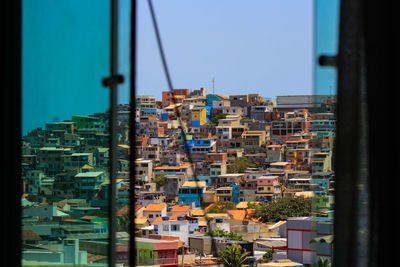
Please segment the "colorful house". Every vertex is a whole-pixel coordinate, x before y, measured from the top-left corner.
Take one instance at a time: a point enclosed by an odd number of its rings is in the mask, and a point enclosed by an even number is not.
[[[95,117],[85,116],[73,115],[72,118],[72,122],[76,123],[78,129],[92,129],[96,128],[96,124],[97,126],[99,122],[99,118]]]
[[[151,222],[153,222],[156,218],[166,216],[167,214],[167,208],[166,204],[149,204],[143,211],[143,216],[149,218],[147,219]]]
[[[330,258],[332,255],[332,244],[327,242],[323,243],[316,242],[315,238],[322,237],[327,237],[332,234],[333,227],[332,226],[332,218],[314,217],[291,217],[287,219],[287,227],[286,231],[287,239],[287,258],[293,261],[299,262],[303,264],[311,264],[315,262],[318,257],[325,257]],[[317,248],[316,244],[320,244]]]
[[[283,156],[282,145],[274,144],[266,146],[266,162],[269,163],[273,162],[282,161]]]
[[[230,186],[233,184],[239,184],[243,179],[244,181],[244,174],[242,173],[225,173],[227,174],[222,174],[211,178],[212,185],[217,187]]]
[[[105,219],[97,216],[92,216],[88,215],[82,217],[78,220],[80,223],[84,223],[91,224],[93,227],[94,233],[108,233],[109,229],[108,222],[104,220]]]
[[[210,204],[214,203],[218,201],[218,199],[216,195],[216,191],[214,190],[208,190],[203,193],[203,203],[206,204]]]
[[[227,167],[226,163],[222,163],[216,162],[218,163],[212,163],[210,166],[210,176],[214,177],[219,175],[223,175],[227,173]]]
[[[178,237],[180,241],[186,243],[184,244],[188,244],[188,239],[190,231],[189,230],[189,222],[186,218],[185,216],[170,216],[172,217],[164,216],[166,217],[162,217],[162,219],[157,221],[158,227],[158,234],[164,236],[173,236]]]
[[[208,122],[207,115],[207,108],[205,107],[193,107],[191,111],[191,115],[192,126],[199,126],[203,125]]]
[[[168,175],[176,175],[176,173],[183,173],[188,177],[192,177],[194,172],[193,167],[194,169],[194,165],[190,163],[187,163],[180,166],[161,166],[154,168],[155,174],[160,174],[164,173]]]
[[[238,204],[239,202],[240,190],[240,186],[236,184],[235,184],[231,186],[221,187],[216,189],[216,194],[218,201],[229,201],[235,203],[233,204]]]
[[[143,265],[178,266],[178,258],[177,254],[179,241],[175,240],[163,240],[157,239],[143,238],[135,237],[136,259],[136,265]]]
[[[197,139],[193,140],[187,140],[187,145],[191,153],[202,153],[206,155],[208,153],[215,153],[216,151],[216,139]],[[184,150],[187,151],[187,147],[184,146]]]
[[[206,103],[207,106],[213,106],[213,102],[216,101],[221,101],[225,100],[225,101],[229,100],[229,98],[225,96],[217,94],[207,94]],[[229,103],[230,105],[230,100]]]
[[[270,201],[273,199],[281,196],[281,186],[279,182],[279,177],[277,176],[262,176],[258,178],[257,179],[257,183],[256,200],[259,201]]]
[[[288,149],[286,152],[286,160],[291,162],[295,165],[309,164],[311,159],[311,149]]]
[[[290,140],[286,141],[286,147],[289,149],[308,149],[309,147],[309,139],[302,139],[298,140]]]
[[[320,172],[324,173],[332,171],[332,152],[316,152],[318,153],[313,153],[312,157],[312,161],[311,166],[312,164],[312,169],[313,173],[320,173]]]
[[[101,171],[97,172],[89,172],[79,173],[74,177],[75,183],[75,187],[76,193],[79,198],[83,198],[93,200],[95,196],[95,195],[100,189],[101,184],[105,182],[107,178],[105,173]]]
[[[264,131],[247,131],[242,134],[242,138],[241,145],[245,150],[255,150],[259,149],[261,145],[265,144],[266,136],[266,132]]]
[[[172,207],[171,212],[170,210],[172,216],[185,216],[190,214],[190,209],[192,208],[188,205],[174,205],[176,206]]]
[[[203,201],[203,194],[205,190],[206,184],[205,182],[199,181],[189,181],[184,183],[182,187],[179,188],[178,202],[180,203],[187,204],[195,203],[195,206],[199,207]]]

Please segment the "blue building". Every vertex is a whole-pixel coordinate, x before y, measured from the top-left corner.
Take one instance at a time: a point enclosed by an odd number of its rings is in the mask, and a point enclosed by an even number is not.
[[[312,179],[311,179],[310,183],[316,185],[316,188],[318,188],[318,190],[322,190],[327,191],[329,190],[330,180],[331,179],[320,179],[314,178]]]
[[[238,184],[234,184],[233,186],[232,184],[232,201],[235,205],[239,203],[240,197],[239,199],[240,195],[240,186]]]
[[[216,189],[216,194],[218,201],[229,201],[234,203],[235,205],[239,203],[240,190],[240,186],[238,184],[234,184],[231,186],[220,187]]]
[[[208,105],[206,106],[194,106],[197,108],[204,108],[202,107],[206,108],[206,116],[207,122],[209,122],[211,118],[211,114],[212,106],[208,106]]]
[[[205,152],[212,153],[213,151],[213,146],[216,142],[216,139],[197,139],[193,140],[187,140],[187,146],[189,147],[189,151],[192,152],[198,148],[204,148],[208,147],[208,150]],[[187,150],[185,146],[184,147],[185,152]]]
[[[189,204],[190,204],[194,202],[196,207],[200,207],[203,200],[203,194],[205,190],[206,186],[206,182],[200,181],[187,181],[179,188],[178,201],[178,203]]]
[[[230,99],[228,97],[216,94],[207,94],[206,105],[212,107],[213,101],[217,101]]]
[[[161,113],[161,120],[164,121],[168,121],[169,116],[168,113]]]
[[[142,108],[142,111],[144,115],[153,115],[157,114],[157,109],[153,108]]]

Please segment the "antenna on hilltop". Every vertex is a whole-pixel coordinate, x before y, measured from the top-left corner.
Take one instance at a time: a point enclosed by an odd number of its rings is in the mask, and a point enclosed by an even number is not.
[[[214,76],[212,80],[213,88],[213,94],[215,94],[215,90],[214,86],[215,82],[215,78]]]

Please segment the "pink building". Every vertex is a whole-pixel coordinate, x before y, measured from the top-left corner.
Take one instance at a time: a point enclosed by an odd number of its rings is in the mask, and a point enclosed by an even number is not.
[[[281,185],[279,181],[279,177],[277,176],[261,176],[257,178],[257,182],[256,201],[264,202],[269,201],[273,199],[281,196]]]

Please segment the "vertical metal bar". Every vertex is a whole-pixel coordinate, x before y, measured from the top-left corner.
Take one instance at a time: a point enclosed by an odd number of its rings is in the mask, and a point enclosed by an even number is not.
[[[109,197],[109,230],[108,263],[110,267],[114,267],[116,262],[115,247],[116,249],[116,183],[115,185],[116,177],[117,153],[117,101],[118,93],[117,95],[118,83],[116,82],[111,82],[110,87],[110,154]],[[110,75],[111,79],[117,76],[118,72],[118,0],[111,0],[111,42]]]
[[[393,23],[395,16],[393,3],[386,1],[381,2],[371,0],[363,1],[363,12],[362,17],[365,30],[366,97],[368,126],[368,146],[369,154],[368,163],[370,200],[369,205],[369,247],[367,252],[369,256],[369,266],[383,266],[389,255],[395,255],[398,241],[394,238],[396,230],[396,206],[392,204],[397,202],[397,188],[396,184],[398,159],[396,146],[398,135],[398,130],[383,130],[394,124],[392,114],[398,114],[398,99],[395,95],[398,88],[392,86],[398,82],[398,75],[396,66],[394,52],[398,43],[392,41],[397,31]]]
[[[337,60],[338,70],[338,93],[337,116],[337,130],[336,145],[335,168],[336,173],[335,188],[335,207],[334,226],[335,242],[334,251],[335,257],[334,262],[334,266],[359,266],[358,247],[360,244],[358,240],[359,236],[358,227],[360,222],[358,218],[358,204],[360,191],[358,187],[362,173],[359,168],[365,165],[364,159],[360,159],[361,153],[366,152],[361,147],[367,144],[361,144],[360,139],[366,139],[362,132],[359,122],[363,122],[365,119],[360,113],[362,106],[360,102],[360,96],[362,68],[362,48],[361,44],[362,32],[360,12],[361,6],[361,1],[357,0],[351,0],[347,1],[341,1],[340,12],[339,47],[339,52]]]
[[[131,23],[130,27],[131,32],[130,37],[131,41],[130,48],[130,116],[129,139],[131,149],[130,158],[130,179],[129,202],[129,231],[130,235],[129,248],[129,257],[128,261],[130,266],[135,266],[136,262],[135,230],[135,208],[136,204],[135,191],[135,187],[136,179],[135,181],[136,167],[135,163],[136,161],[136,151],[132,150],[136,148],[136,79],[136,63],[135,65],[136,59],[136,0],[131,0]]]
[[[22,192],[21,153],[21,122],[22,70],[22,39],[22,22],[22,0],[10,1],[5,2],[2,6],[5,27],[4,40],[5,47],[2,51],[2,75],[3,87],[0,94],[2,122],[6,125],[1,132],[1,154],[2,158],[1,167],[1,176],[13,179],[1,179],[1,212],[3,220],[1,220],[1,243],[2,247],[1,252],[0,266],[21,266],[22,260],[22,237],[21,230],[22,226],[21,219],[22,212],[21,201]]]

